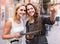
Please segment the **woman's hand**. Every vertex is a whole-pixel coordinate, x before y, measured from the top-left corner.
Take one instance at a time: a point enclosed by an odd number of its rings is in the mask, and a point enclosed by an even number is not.
[[[26,38],[29,39],[33,39],[34,37],[34,35],[27,35]]]
[[[55,6],[51,6],[50,9],[51,13],[50,15],[50,19],[54,24],[56,13],[56,11]]]
[[[51,13],[53,14],[57,13],[56,12],[55,6],[51,6],[50,9]]]
[[[23,37],[19,34],[21,33],[16,33],[18,34],[13,34],[14,38],[18,38]]]

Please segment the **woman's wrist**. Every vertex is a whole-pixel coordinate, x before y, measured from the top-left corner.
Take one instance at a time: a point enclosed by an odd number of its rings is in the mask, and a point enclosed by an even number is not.
[[[13,33],[12,38],[20,38],[21,37],[20,34],[14,34]]]
[[[12,38],[16,38],[16,34],[12,34],[11,36]]]

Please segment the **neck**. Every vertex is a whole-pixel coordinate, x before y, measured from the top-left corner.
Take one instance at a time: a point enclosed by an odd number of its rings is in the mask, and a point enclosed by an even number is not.
[[[30,16],[30,20],[33,20],[35,18],[31,17]]]
[[[34,18],[32,17],[30,17],[29,22],[32,23],[34,22]]]
[[[22,17],[18,16],[17,15],[16,20],[20,20],[21,18]]]
[[[21,18],[20,17],[16,17],[15,23],[16,22],[18,24],[22,23],[21,22]]]

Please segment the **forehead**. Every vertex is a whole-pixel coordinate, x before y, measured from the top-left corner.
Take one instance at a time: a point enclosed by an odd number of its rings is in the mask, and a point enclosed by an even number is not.
[[[26,9],[25,6],[22,6],[18,9]]]
[[[33,6],[32,5],[28,5],[27,8],[28,9],[29,8],[33,8]]]

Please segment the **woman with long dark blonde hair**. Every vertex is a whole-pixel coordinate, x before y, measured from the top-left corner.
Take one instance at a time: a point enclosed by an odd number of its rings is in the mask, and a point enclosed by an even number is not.
[[[28,14],[29,19],[26,24],[26,29],[27,27],[26,32],[31,32],[31,33],[35,31],[38,31],[34,33],[36,34],[26,35],[26,36],[27,42],[26,40],[27,44],[48,44],[45,34],[46,34],[46,29],[45,24],[51,24],[51,26],[54,22],[54,14],[51,15],[50,18],[41,18],[36,7],[32,4],[30,3],[29,2],[26,6],[27,16]],[[52,16],[53,16],[53,17],[52,18]]]

